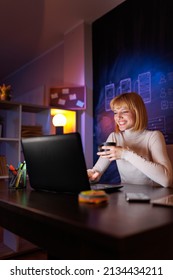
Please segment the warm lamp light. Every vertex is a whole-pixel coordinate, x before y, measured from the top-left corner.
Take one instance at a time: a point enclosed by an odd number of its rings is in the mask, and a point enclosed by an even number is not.
[[[55,115],[52,120],[53,125],[56,127],[56,134],[63,134],[63,128],[66,124],[67,121],[65,116],[62,114],[59,113]]]
[[[67,121],[66,122],[66,123],[63,128],[63,133],[69,133],[76,132],[76,111],[68,110],[64,110],[55,108],[51,108],[50,111],[51,117],[51,121],[56,114],[61,114],[65,116]],[[55,128],[53,124],[53,122],[51,128],[51,133],[55,133]]]
[[[53,124],[55,127],[60,126],[65,126],[66,122],[67,122],[66,117],[62,114],[59,113],[55,115],[52,120]]]

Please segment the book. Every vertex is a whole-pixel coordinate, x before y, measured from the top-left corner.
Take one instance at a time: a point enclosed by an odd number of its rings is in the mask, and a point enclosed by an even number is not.
[[[8,171],[6,157],[4,155],[0,155],[0,176],[8,176]]]

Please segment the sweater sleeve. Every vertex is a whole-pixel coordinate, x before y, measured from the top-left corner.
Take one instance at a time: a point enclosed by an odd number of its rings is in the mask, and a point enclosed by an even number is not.
[[[99,158],[96,163],[93,167],[93,170],[96,170],[100,172],[101,174],[102,175],[106,170],[110,164],[111,163],[109,159],[99,157]],[[116,143],[115,133],[113,131],[108,137],[106,141],[107,142],[114,142]]]
[[[167,153],[165,141],[163,136],[161,132],[157,131],[154,131],[151,136],[148,143],[148,148],[151,154],[152,160],[150,161],[130,150],[124,150],[122,154],[122,159],[126,160],[152,180],[161,185],[165,187],[172,186],[173,176],[172,166]]]

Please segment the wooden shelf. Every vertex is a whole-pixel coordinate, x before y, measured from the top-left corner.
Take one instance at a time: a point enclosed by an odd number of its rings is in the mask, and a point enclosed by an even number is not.
[[[45,110],[50,110],[50,107],[46,106],[34,105],[30,104],[32,105],[28,104],[22,104],[22,111],[24,112],[37,113],[41,112]]]
[[[19,105],[19,103],[8,101],[0,101],[0,109],[7,110],[14,108],[17,108]]]
[[[8,138],[2,137],[1,136],[0,141],[4,142],[2,141],[7,142],[16,142],[20,140],[19,138]]]
[[[14,108],[16,108],[20,106],[22,106],[22,111],[25,112],[33,112],[35,113],[40,112],[44,110],[50,110],[50,107],[42,105],[36,105],[24,103],[21,103],[9,101],[0,101],[0,109],[7,110]]]

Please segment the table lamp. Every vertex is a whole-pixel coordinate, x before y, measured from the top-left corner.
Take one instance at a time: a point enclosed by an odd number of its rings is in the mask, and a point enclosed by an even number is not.
[[[56,133],[57,135],[59,134],[63,134],[64,131],[63,130],[65,125],[67,121],[65,116],[62,114],[59,113],[57,114],[53,117],[52,122],[56,129]]]

